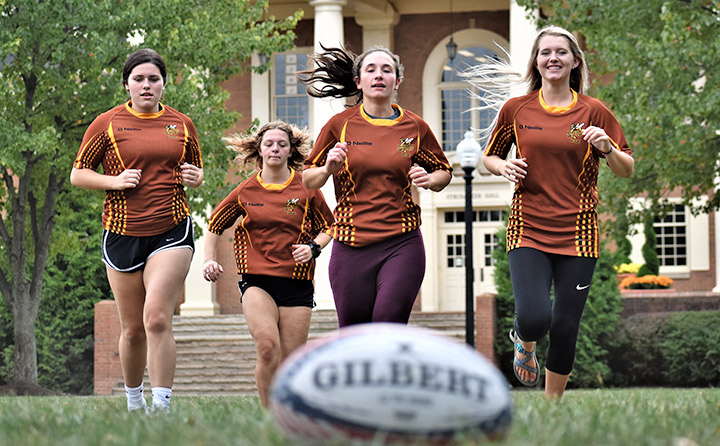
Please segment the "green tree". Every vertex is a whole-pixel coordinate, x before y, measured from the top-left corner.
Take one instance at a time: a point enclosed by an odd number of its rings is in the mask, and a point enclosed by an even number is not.
[[[627,200],[640,194],[646,195],[651,205],[633,214],[633,223],[643,222],[645,214],[661,214],[667,205],[665,198],[669,191],[681,190],[684,203],[695,212],[717,209],[720,205],[720,194],[713,194],[720,168],[717,158],[720,142],[717,132],[720,126],[720,43],[717,37],[720,30],[720,5],[714,0],[612,0],[600,3],[596,0],[517,0],[521,6],[536,9],[541,6],[545,20],[579,33],[585,38],[589,68],[597,75],[592,94],[608,104],[622,125],[636,161],[632,182],[620,179],[606,171],[602,173],[600,189],[604,206],[612,212],[622,207]],[[710,194],[707,203],[695,199],[705,194]]]
[[[167,61],[169,78],[165,93],[168,103],[190,116],[198,128],[205,164],[206,186],[189,192],[191,207],[202,210],[229,191],[224,182],[230,158],[219,137],[238,118],[225,110],[226,93],[222,88],[222,82],[244,69],[262,70],[266,67],[248,67],[247,60],[254,51],[270,54],[290,48],[295,37],[293,31],[301,13],[280,20],[265,16],[268,1],[230,0],[155,0],[151,1],[77,0],[54,1],[32,0],[5,0],[0,3],[0,209],[0,292],[12,316],[14,348],[13,381],[34,386],[38,381],[34,326],[42,293],[44,275],[57,214],[71,211],[58,202],[58,196],[68,185],[67,177],[84,131],[96,116],[127,99],[121,84],[120,71],[127,55],[140,46],[155,48]]]
[[[66,188],[60,194],[58,200],[62,207],[73,211],[58,213],[51,243],[40,304],[35,326],[38,368],[38,384],[45,388],[72,394],[91,394],[93,390],[93,361],[94,303],[110,297],[111,293],[99,251],[102,229],[98,223],[98,217],[102,211],[102,193],[76,188]],[[4,385],[13,379],[13,361],[12,322],[7,308],[0,300],[0,354],[5,360],[0,369],[0,384]]]

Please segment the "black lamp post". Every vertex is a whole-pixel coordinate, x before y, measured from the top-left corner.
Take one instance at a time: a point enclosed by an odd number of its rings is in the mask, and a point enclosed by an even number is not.
[[[464,135],[464,139],[458,143],[456,150],[464,173],[465,187],[465,210],[464,214],[465,226],[465,241],[466,297],[466,343],[470,346],[475,346],[474,333],[474,299],[473,286],[474,278],[473,261],[472,218],[473,211],[472,204],[472,184],[473,172],[479,160],[481,149],[480,145],[474,138],[472,131],[468,130]]]

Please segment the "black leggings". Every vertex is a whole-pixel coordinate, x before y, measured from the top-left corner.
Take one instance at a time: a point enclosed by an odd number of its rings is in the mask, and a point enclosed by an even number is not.
[[[528,342],[537,341],[549,331],[549,345],[546,363],[546,368],[555,373],[567,376],[572,371],[575,355],[575,349],[580,321],[588,295],[597,258],[577,257],[547,253],[531,248],[518,248],[508,252],[508,257],[515,304],[515,329],[521,339]],[[550,300],[550,288],[554,283],[554,299]]]

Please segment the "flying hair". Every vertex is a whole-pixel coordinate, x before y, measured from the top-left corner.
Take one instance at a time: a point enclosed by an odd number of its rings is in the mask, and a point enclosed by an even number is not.
[[[398,56],[388,49],[381,46],[374,46],[358,56],[344,47],[326,47],[321,44],[323,52],[309,56],[316,68],[309,70],[304,70],[297,73],[297,77],[303,84],[308,86],[307,92],[311,96],[321,98],[327,97],[344,98],[357,97],[355,103],[346,106],[357,105],[363,101],[362,90],[357,88],[356,79],[359,79],[363,61],[367,55],[376,52],[382,52],[391,57],[395,65],[396,80],[402,81],[404,73],[404,68]]]
[[[286,123],[282,121],[273,121],[262,126],[257,132],[244,134],[237,133],[222,138],[228,149],[235,151],[238,154],[234,160],[241,168],[245,172],[253,172],[251,171],[262,169],[262,160],[259,149],[264,135],[268,130],[277,129],[284,131],[288,136],[290,144],[290,155],[288,159],[288,166],[297,171],[301,171],[303,167],[303,162],[310,152],[311,147],[308,141],[310,136],[306,129],[301,129],[291,124]]]
[[[486,127],[472,129],[477,133],[481,144],[485,145],[497,123],[499,112],[507,100],[519,91],[527,90],[529,86],[528,80],[524,78],[522,74],[513,69],[509,62],[500,58],[491,58],[486,62],[472,66],[459,73],[473,88],[468,89],[468,94],[473,97],[478,105],[470,109],[482,112],[490,111],[493,117]],[[505,54],[508,61],[511,57],[503,48],[497,45]]]
[[[585,93],[588,88],[588,70],[584,55],[575,36],[568,31],[560,27],[550,25],[539,30],[533,45],[527,71],[524,76],[512,68],[510,63],[500,59],[492,59],[487,62],[473,66],[459,73],[474,88],[470,90],[469,94],[478,101],[479,105],[470,110],[486,111],[491,110],[494,117],[486,128],[475,129],[482,143],[487,141],[496,125],[499,112],[503,104],[511,97],[524,90],[528,94],[539,89],[542,85],[542,78],[535,64],[538,56],[540,39],[546,35],[561,36],[568,40],[570,49],[575,59],[580,63],[570,73],[570,88],[579,93]],[[511,59],[508,53],[501,48],[509,60]]]
[[[307,91],[310,96],[320,98],[330,97],[341,98],[346,98],[354,96],[361,96],[361,91],[357,88],[354,78],[353,68],[357,55],[342,47],[326,47],[321,44],[323,52],[314,54],[310,57],[316,68],[309,70],[304,70],[297,73],[298,80],[308,86]]]

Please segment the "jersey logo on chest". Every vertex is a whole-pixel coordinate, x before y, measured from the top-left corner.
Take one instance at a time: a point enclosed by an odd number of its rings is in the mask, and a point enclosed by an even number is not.
[[[287,200],[287,202],[284,208],[288,215],[295,215],[295,210],[300,206],[299,202],[299,198],[292,198]]]
[[[169,124],[165,126],[164,133],[167,136],[172,139],[177,139],[179,134],[179,129],[177,128],[177,124],[171,125]]]
[[[569,140],[573,143],[582,143],[582,129],[585,123],[574,123],[576,124],[571,124],[571,128],[567,133]]]
[[[400,143],[398,146],[398,150],[402,156],[407,157],[412,157],[412,152],[416,149],[412,143],[415,138],[411,137],[409,138],[402,138]]]

